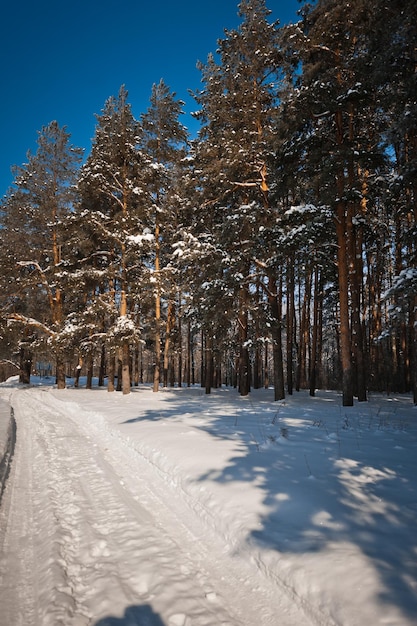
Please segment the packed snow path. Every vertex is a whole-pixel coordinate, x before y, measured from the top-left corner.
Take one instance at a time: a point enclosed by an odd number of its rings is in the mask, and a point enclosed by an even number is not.
[[[314,399],[302,392],[275,404],[272,390],[257,390],[244,399],[230,387],[216,390],[208,397],[201,388],[165,389],[156,394],[145,384],[126,396],[99,388],[57,390],[34,378],[32,389],[19,389],[16,381],[0,384],[0,397],[13,405],[17,424],[17,446],[0,507],[0,626],[319,626],[416,626],[417,622],[417,454],[417,410],[409,396],[372,396],[368,402],[342,408],[338,394],[321,390]]]
[[[198,516],[193,520],[188,505],[171,493],[172,489],[140,454],[132,455],[123,442],[87,419],[78,406],[60,402],[47,391],[31,389],[14,393],[12,400],[17,422],[18,438],[11,474],[2,505],[0,547],[4,556],[0,572],[0,626],[34,626],[139,624],[145,626],[300,626],[314,623],[293,596],[265,581],[258,570],[242,559],[237,560],[199,523]]]

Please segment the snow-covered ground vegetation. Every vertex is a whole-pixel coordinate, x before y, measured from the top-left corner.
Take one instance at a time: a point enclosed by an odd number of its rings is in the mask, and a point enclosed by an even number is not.
[[[273,390],[259,390],[244,398],[231,388],[216,389],[209,397],[198,387],[161,390],[157,395],[145,385],[127,396],[97,388],[56,390],[51,384],[20,389],[12,380],[0,386],[0,397],[13,405],[17,426],[16,450],[0,508],[0,625],[5,626],[221,626],[373,625],[410,626],[417,621],[417,565],[416,410],[409,396],[372,396],[368,402],[342,408],[335,392],[319,392],[314,399],[303,392],[273,403]]]

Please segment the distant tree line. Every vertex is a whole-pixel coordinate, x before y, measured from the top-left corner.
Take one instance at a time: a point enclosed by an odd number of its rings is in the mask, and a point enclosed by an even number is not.
[[[99,115],[91,151],[83,164],[83,150],[72,146],[66,129],[53,122],[39,132],[37,149],[15,173],[14,183],[0,204],[1,361],[17,361],[22,382],[27,382],[35,362],[54,356],[58,389],[65,387],[66,375],[86,373],[88,387],[96,371],[101,385],[107,376],[109,392],[117,388],[126,393],[141,381],[152,382],[155,392],[162,386],[201,383],[207,392],[221,384],[235,385],[244,396],[254,387],[273,385],[276,401],[298,389],[337,388],[342,390],[344,406],[366,400],[368,391],[411,392],[417,404],[417,8],[415,0],[350,0],[321,0],[301,7],[297,23],[282,26],[272,21],[264,0],[242,0],[238,7],[241,24],[236,30],[226,30],[215,52],[200,67],[203,87],[194,93],[201,130],[193,141],[180,121],[184,105],[163,81],[153,86],[148,110],[135,120],[125,87],[108,99]]]

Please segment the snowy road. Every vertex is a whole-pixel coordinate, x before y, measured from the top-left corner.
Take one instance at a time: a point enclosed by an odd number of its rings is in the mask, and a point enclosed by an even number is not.
[[[46,390],[30,389],[13,392],[11,399],[14,408],[18,433],[16,451],[0,514],[0,548],[3,558],[0,567],[0,626],[119,625],[178,626],[300,626],[318,623],[308,616],[296,599],[263,577],[256,565],[241,557],[232,555],[218,537],[202,524],[198,515],[192,516],[189,504],[182,499],[180,490],[165,480],[147,459],[88,417],[78,405],[61,402]]]

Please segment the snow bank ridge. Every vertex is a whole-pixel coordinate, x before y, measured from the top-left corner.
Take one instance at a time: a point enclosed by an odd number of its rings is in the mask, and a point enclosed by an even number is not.
[[[0,400],[0,503],[1,500],[7,477],[9,473],[10,465],[14,450],[16,438],[16,424],[12,407],[5,402]]]

